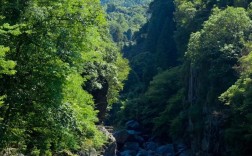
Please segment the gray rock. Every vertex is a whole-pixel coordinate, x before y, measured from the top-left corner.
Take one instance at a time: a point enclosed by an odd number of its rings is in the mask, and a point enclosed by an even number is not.
[[[116,152],[117,146],[116,142],[111,143],[107,148],[106,148],[103,156],[116,156]]]
[[[92,148],[90,150],[89,148],[88,155],[89,156],[97,156],[98,154],[96,150],[97,149]]]
[[[97,128],[104,134],[105,134],[108,139],[106,144],[105,144],[103,148],[99,153],[103,155],[104,156],[116,156],[116,152],[117,146],[115,137],[110,133],[108,129],[102,125],[98,125]]]
[[[137,142],[126,142],[123,147],[124,150],[131,150],[138,151],[140,147],[139,148],[139,143]]]
[[[132,130],[136,130],[140,129],[140,125],[137,121],[133,120],[131,120],[127,122],[126,125],[127,129]]]
[[[158,146],[158,144],[154,142],[146,142],[145,145],[144,145],[146,150],[156,151]]]
[[[148,151],[147,151],[143,149],[141,149],[137,154],[136,156],[148,156]]]
[[[104,150],[101,152],[99,153],[103,153],[103,156],[116,156],[117,145],[115,137],[103,126],[98,126],[98,129],[104,133],[108,139],[108,140],[104,147]]]
[[[154,151],[148,150],[148,156],[156,156],[157,155]]]
[[[138,135],[134,135],[135,142],[136,140],[139,144],[143,144],[145,140],[144,139],[144,138]]]
[[[168,145],[164,145],[157,148],[156,152],[159,154],[167,156],[175,156],[174,149],[174,148],[173,144],[166,144]]]
[[[141,133],[141,132],[134,130],[127,130],[128,134],[133,135],[140,135]]]
[[[118,131],[113,134],[114,138],[115,138],[117,143],[122,144],[124,144],[126,142],[129,137],[129,132],[128,134],[127,130],[120,130],[122,131]]]
[[[136,151],[132,150],[126,150],[122,152],[120,152],[120,155],[122,156],[135,156],[136,155]]]
[[[110,132],[109,136],[106,136],[109,138],[107,144],[106,142],[105,147],[104,156],[116,156],[117,145],[116,140],[112,134]]]

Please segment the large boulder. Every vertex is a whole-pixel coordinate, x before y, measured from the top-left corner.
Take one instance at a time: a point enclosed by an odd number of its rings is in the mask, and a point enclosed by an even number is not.
[[[146,156],[157,156],[157,155],[154,151],[148,150],[148,155]]]
[[[120,152],[120,156],[135,156],[136,155],[136,151],[132,150],[126,150],[122,152]]]
[[[174,148],[173,144],[166,144],[168,145],[164,145],[157,148],[156,152],[161,155],[168,156],[175,156]]]
[[[116,140],[117,143],[120,144],[124,144],[126,142],[130,135],[129,134],[127,131],[128,130],[122,130],[115,132],[113,135]]]
[[[138,142],[126,142],[123,147],[124,150],[131,150],[138,151],[140,148],[140,146]]]
[[[108,136],[107,135],[108,139],[108,143],[104,146],[106,146],[103,156],[116,156],[117,146],[116,140],[112,134],[110,132]]]
[[[147,150],[156,151],[158,147],[158,144],[154,142],[146,142],[144,145],[145,149]]]
[[[139,143],[141,145],[143,145],[145,141],[143,137],[138,135],[134,135],[134,137],[135,141]]]
[[[116,142],[111,143],[107,148],[106,148],[103,156],[116,156],[116,151],[117,153],[116,149],[117,151],[117,146]]]
[[[127,130],[128,134],[133,135],[138,135],[142,134],[142,132],[134,130]]]
[[[140,149],[136,156],[148,156],[148,151],[144,150],[145,149]]]
[[[104,149],[101,153],[104,155],[102,156],[116,156],[117,146],[116,140],[114,136],[103,126],[98,126],[98,129],[104,133],[108,139],[106,144],[104,145]]]

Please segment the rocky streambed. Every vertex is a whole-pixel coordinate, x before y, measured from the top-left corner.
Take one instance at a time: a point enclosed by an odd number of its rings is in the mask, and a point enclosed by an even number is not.
[[[182,143],[172,144],[171,143],[167,144],[162,144],[156,141],[150,136],[145,135],[141,129],[140,125],[137,121],[131,120],[126,123],[125,128],[125,129],[114,132],[113,135],[114,139],[110,139],[111,141],[110,145],[108,145],[104,153],[104,156],[190,156],[189,151],[189,150],[186,145]],[[112,140],[114,140],[114,144],[113,142]]]

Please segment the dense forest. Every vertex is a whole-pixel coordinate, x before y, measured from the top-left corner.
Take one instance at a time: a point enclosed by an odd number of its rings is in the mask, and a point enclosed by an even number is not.
[[[140,29],[147,21],[148,15],[148,11],[147,13],[149,2],[150,4],[151,0],[120,0],[121,1],[115,0],[101,0],[101,3],[103,7],[107,14],[107,21],[108,19],[110,33],[114,42],[116,42],[119,47],[123,47],[125,45],[130,45],[135,43],[133,37],[134,39],[134,33]]]
[[[245,0],[230,0],[212,1],[190,0],[155,0],[150,4],[148,12],[152,15],[147,23],[141,27],[139,31],[135,33],[135,45],[125,46],[123,50],[125,56],[129,61],[131,68],[130,74],[121,97],[121,101],[118,105],[122,109],[114,108],[118,110],[116,121],[119,124],[132,119],[136,120],[142,124],[145,131],[152,134],[155,138],[161,142],[184,144],[189,147],[191,155],[208,156],[216,156],[220,155],[229,156],[247,156],[251,155],[252,136],[251,125],[252,117],[251,111],[252,107],[251,72],[251,31],[252,5],[251,1]]]
[[[149,156],[153,155],[186,156],[252,156],[252,7],[252,1],[246,0],[109,0],[0,0],[0,155],[7,156],[58,156],[92,156],[96,155],[113,156]],[[100,126],[102,125],[113,125],[115,130],[126,129],[121,131],[114,132],[115,141]],[[117,137],[122,131],[125,136]],[[107,146],[112,141],[118,143]]]
[[[106,137],[96,128],[96,123],[102,122],[106,110],[106,106],[117,100],[118,93],[123,87],[122,81],[126,79],[129,68],[127,61],[122,56],[110,38],[106,19],[99,0],[59,0],[55,1],[47,0],[1,0],[0,15],[0,71],[1,75],[0,88],[1,99],[0,110],[0,151],[0,155],[4,155],[8,151],[7,155],[16,155],[13,153],[22,153],[26,155],[42,156],[59,155],[63,152],[68,153],[87,150],[92,147],[99,149],[106,141]],[[100,110],[98,114],[96,110]]]

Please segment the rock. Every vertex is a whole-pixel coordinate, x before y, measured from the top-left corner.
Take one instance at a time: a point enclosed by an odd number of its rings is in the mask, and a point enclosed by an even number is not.
[[[112,134],[110,132],[108,136],[107,135],[108,139],[108,143],[106,144],[105,145],[105,149],[104,156],[116,156],[117,145],[116,140]]]
[[[190,155],[188,149],[186,145],[182,143],[178,144],[177,143],[176,150],[177,151],[176,155],[181,156],[189,156]]]
[[[184,151],[188,148],[187,147],[186,145],[181,143],[182,144],[177,144],[177,151],[180,152]]]
[[[89,156],[97,156],[98,154],[96,150],[97,149],[92,148],[90,150],[89,148],[88,155]]]
[[[179,144],[178,143],[177,148],[178,153],[182,153],[183,151],[187,150],[187,147],[183,144]]]
[[[128,134],[127,130],[120,130],[122,131],[118,131],[113,134],[114,138],[115,138],[117,143],[120,144],[124,144],[127,140],[129,137],[129,132]]]
[[[148,156],[148,151],[147,151],[143,149],[141,149],[137,154],[136,156]]]
[[[127,130],[128,134],[133,135],[140,135],[141,133],[141,132],[133,130]]]
[[[154,142],[146,142],[144,146],[146,150],[156,151],[158,146],[158,144]]]
[[[117,146],[116,142],[114,142],[111,144],[106,148],[103,156],[116,156],[116,152]]]
[[[104,133],[108,139],[108,142],[105,144],[104,149],[103,156],[116,156],[117,145],[115,137],[103,126],[99,126],[98,129]]]
[[[78,154],[76,155],[81,156],[87,156],[87,153],[83,151],[80,151],[76,153]],[[59,153],[61,154],[56,154],[60,156],[65,156],[65,153]]]
[[[139,130],[140,129],[140,125],[137,121],[133,120],[131,120],[127,122],[126,125],[127,129],[130,130]]]
[[[122,156],[135,156],[136,155],[136,151],[132,150],[126,150],[122,152],[120,152],[120,155]]]
[[[154,151],[148,150],[148,156],[156,156],[156,153]]]
[[[97,151],[93,148],[89,149],[89,150],[87,154],[89,155],[87,156],[97,156],[98,155]]]
[[[144,138],[138,135],[134,135],[134,137],[135,141],[139,143],[141,146],[143,144],[145,140],[144,139]]]
[[[126,142],[123,147],[124,150],[131,150],[138,151],[140,147],[139,148],[139,143],[137,142]]]
[[[159,154],[167,156],[175,156],[173,144],[166,144],[168,145],[164,145],[157,148],[156,152]]]

